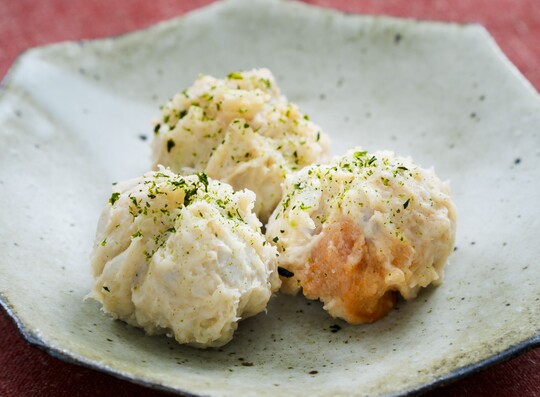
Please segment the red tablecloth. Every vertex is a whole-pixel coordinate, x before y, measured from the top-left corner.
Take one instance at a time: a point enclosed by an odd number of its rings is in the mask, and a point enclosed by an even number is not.
[[[85,39],[118,34],[150,25],[158,21],[176,16],[211,2],[213,0],[114,0],[0,0],[0,78],[4,75],[16,56],[25,48],[57,41]],[[305,0],[309,3],[359,13],[383,14],[397,16],[460,22],[478,22],[487,27],[504,51],[536,88],[540,91],[540,0]],[[90,396],[114,394],[119,397],[126,396],[167,395],[122,381],[98,372],[59,361],[25,343],[6,314],[0,310],[0,396]],[[426,395],[432,396],[540,396],[540,348]]]

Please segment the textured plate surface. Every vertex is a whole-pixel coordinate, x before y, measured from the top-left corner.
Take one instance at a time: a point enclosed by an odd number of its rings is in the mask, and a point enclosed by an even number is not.
[[[400,395],[439,384],[539,344],[540,302],[538,253],[540,181],[540,101],[538,95],[504,56],[480,26],[463,26],[341,14],[294,3],[267,0],[223,2],[143,31],[116,38],[80,43],[66,43],[30,50],[17,61],[0,92],[0,251],[0,299],[29,341],[60,357],[154,387],[198,395],[311,395],[315,396]],[[231,71],[263,66],[273,70],[283,91],[331,135],[335,155],[358,143],[370,150],[386,148],[411,156],[424,167],[434,166],[441,177],[451,179],[459,216],[457,246],[442,287],[426,289],[414,302],[402,303],[386,318],[373,325],[353,326],[329,318],[319,305],[300,298],[276,297],[265,313],[242,323],[233,342],[220,350],[201,351],[179,345],[165,337],[145,337],[142,332],[105,316],[94,301],[82,302],[91,285],[89,256],[99,212],[110,194],[109,183],[142,174],[150,167],[149,146],[139,135],[151,135],[150,121],[160,104],[193,81],[200,72],[221,76]],[[343,328],[333,334],[329,328],[336,323]]]

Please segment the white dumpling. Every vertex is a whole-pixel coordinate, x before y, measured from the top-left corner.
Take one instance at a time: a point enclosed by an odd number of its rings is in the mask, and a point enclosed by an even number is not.
[[[432,169],[426,170],[415,165],[410,158],[399,157],[388,151],[368,153],[360,148],[356,148],[324,165],[313,165],[288,176],[284,186],[284,196],[267,224],[267,238],[275,243],[280,253],[278,264],[283,283],[282,292],[296,294],[300,289],[307,298],[321,300],[329,314],[355,324],[376,321],[394,307],[397,291],[406,299],[414,298],[422,286],[441,283],[444,266],[454,247],[456,210],[450,196],[448,183],[440,180]]]
[[[261,224],[252,211],[255,199],[253,192],[247,190],[236,192],[228,185],[208,178],[202,173],[184,177],[162,168],[158,172],[150,172],[141,177],[113,186],[113,193],[100,219],[92,260],[92,266],[95,283],[89,296],[102,303],[104,311],[135,326],[141,327],[149,334],[167,333],[179,342],[199,347],[221,346],[231,340],[239,320],[264,311],[273,292],[278,289],[280,283],[276,271],[276,249],[267,243],[260,230]]]
[[[329,141],[319,126],[315,124],[293,104],[281,95],[271,72],[265,68],[251,71],[232,73],[223,80],[202,74],[190,88],[176,95],[162,107],[161,114],[155,125],[153,145],[153,166],[164,165],[176,172],[185,174],[196,171],[204,171],[212,178],[231,184],[237,190],[247,188],[255,192],[257,197],[255,212],[264,224],[282,196],[281,185],[288,172],[300,169],[307,165],[327,159]]]

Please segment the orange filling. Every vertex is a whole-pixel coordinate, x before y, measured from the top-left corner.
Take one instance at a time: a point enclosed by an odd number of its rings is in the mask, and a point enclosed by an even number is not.
[[[295,275],[300,281],[305,296],[310,299],[319,299],[329,306],[328,311],[332,316],[342,318],[352,324],[369,323],[377,320],[384,316],[395,305],[397,292],[389,291],[385,281],[386,271],[372,244],[366,242],[360,227],[348,220],[329,226],[325,231],[323,237],[311,252],[311,256],[307,266]]]

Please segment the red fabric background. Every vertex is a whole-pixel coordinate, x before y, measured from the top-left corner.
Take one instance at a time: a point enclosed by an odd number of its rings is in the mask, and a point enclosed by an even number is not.
[[[4,75],[17,55],[26,48],[57,41],[86,39],[118,34],[150,25],[158,21],[179,15],[212,2],[212,0],[175,1],[171,0],[0,0],[0,78]],[[353,12],[460,22],[478,22],[487,27],[504,51],[536,88],[540,91],[540,0],[384,0],[304,0],[308,3]],[[90,396],[114,394],[120,396],[167,395],[122,381],[95,371],[65,363],[27,345],[19,335],[7,315],[0,310],[0,397],[29,396]],[[540,396],[540,348],[426,395],[431,396]]]

